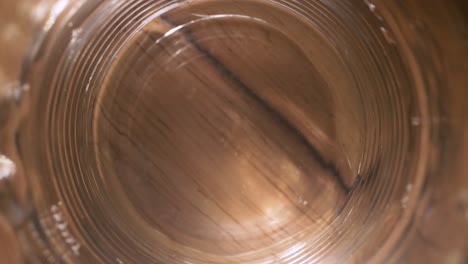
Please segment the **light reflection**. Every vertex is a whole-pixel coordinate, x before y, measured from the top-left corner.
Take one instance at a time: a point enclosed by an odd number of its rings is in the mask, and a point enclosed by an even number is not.
[[[56,4],[54,4],[49,15],[49,17],[46,22],[43,28],[44,31],[47,31],[51,29],[55,22],[57,18],[65,9],[69,3],[69,0],[58,0]]]
[[[2,155],[0,155],[0,180],[3,180],[8,178],[12,176],[15,172],[16,168],[15,169],[15,164],[9,159]]]
[[[302,253],[304,249],[307,245],[307,243],[303,242],[299,243],[298,243],[292,246],[280,254],[280,259],[296,259],[296,257]]]

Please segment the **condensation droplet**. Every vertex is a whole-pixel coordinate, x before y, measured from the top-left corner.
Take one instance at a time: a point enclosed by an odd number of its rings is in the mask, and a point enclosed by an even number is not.
[[[421,119],[418,117],[412,117],[411,120],[411,124],[414,126],[420,126],[421,124]]]
[[[406,186],[406,191],[405,195],[401,200],[401,205],[403,209],[404,207],[404,210],[407,206],[409,201],[409,197],[411,192],[413,189],[413,185],[412,183],[408,183]]]
[[[30,85],[26,83],[26,84],[21,85],[13,90],[13,96],[15,101],[19,102],[23,96],[24,92],[26,92],[30,90]]]
[[[364,3],[368,6],[370,11],[374,12],[376,9],[376,5],[372,3],[368,0],[365,0]]]
[[[0,180],[4,180],[9,178],[14,175],[16,171],[16,167],[14,163],[9,159],[3,155],[0,155]]]
[[[406,209],[409,199],[409,198],[407,195],[405,196],[401,199],[401,205],[403,209]]]
[[[81,249],[81,244],[77,243],[79,244],[74,244],[76,245],[72,246],[72,250],[75,255],[78,256],[79,256],[80,252],[79,254],[80,247]]]
[[[406,190],[408,193],[412,191],[413,187],[413,184],[409,183],[408,185],[407,183]]]
[[[377,6],[373,3],[368,0],[364,0],[364,3],[368,6],[369,10],[373,13],[376,18],[381,21],[383,20],[382,16],[380,15],[377,9]]]
[[[51,212],[54,213],[58,212],[59,211],[59,207],[56,205],[52,205],[50,209]]]
[[[72,254],[78,257],[81,245],[77,239],[72,233],[69,229],[69,223],[67,222],[66,215],[63,210],[64,210],[64,206],[61,201],[57,203],[50,206],[49,213],[45,214],[42,218],[41,222],[47,230],[48,234],[57,234],[60,238],[60,240],[67,249],[64,251],[64,255],[68,254]]]
[[[74,29],[72,32],[72,40],[76,41],[79,37],[80,33],[81,35],[82,29],[80,28],[76,28],[78,29]]]
[[[57,214],[53,214],[53,217],[56,222],[60,222],[64,219],[63,218],[61,213],[55,213]]]
[[[301,197],[300,197],[297,202],[297,203],[302,206],[306,206],[310,203],[309,202]]]
[[[386,40],[389,44],[394,44],[396,43],[392,35],[391,36],[391,32],[389,32],[386,28],[381,26],[380,29]]]
[[[61,232],[61,236],[65,238],[71,237],[70,236],[70,234],[68,230],[65,230]]]
[[[76,242],[76,240],[74,238],[70,237],[69,237],[65,239],[65,242],[68,244],[75,244]]]
[[[68,225],[69,224],[65,223],[60,224],[60,223],[56,225],[59,230],[66,230]]]

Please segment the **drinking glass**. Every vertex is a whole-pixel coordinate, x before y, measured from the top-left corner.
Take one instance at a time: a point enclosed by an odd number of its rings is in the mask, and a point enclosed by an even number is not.
[[[122,263],[250,263],[466,263],[468,259],[468,10],[465,0],[153,0],[0,0],[0,263],[68,263],[72,264]]]

